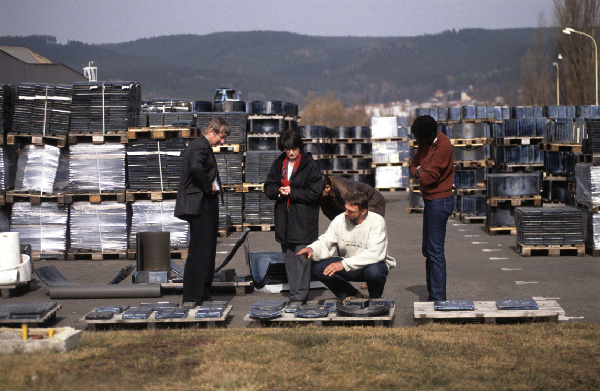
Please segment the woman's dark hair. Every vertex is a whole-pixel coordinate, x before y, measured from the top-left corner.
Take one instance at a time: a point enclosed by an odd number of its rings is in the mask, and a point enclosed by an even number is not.
[[[293,131],[285,131],[281,136],[279,140],[279,148],[282,152],[285,149],[299,148],[301,153],[305,152],[304,151],[304,145],[300,133]]]
[[[428,115],[423,115],[416,118],[413,123],[411,127],[412,133],[416,139],[422,139],[434,134],[437,132],[437,123],[434,118]]]

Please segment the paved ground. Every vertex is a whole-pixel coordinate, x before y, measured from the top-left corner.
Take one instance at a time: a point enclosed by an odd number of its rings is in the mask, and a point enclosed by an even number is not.
[[[521,257],[516,251],[516,237],[508,235],[491,236],[486,233],[482,224],[464,224],[450,218],[448,225],[446,252],[448,264],[448,299],[490,300],[540,297],[556,299],[565,311],[569,321],[600,323],[600,290],[598,282],[600,275],[600,258],[569,256],[551,257],[547,256]],[[404,192],[385,192],[387,201],[386,220],[388,225],[389,251],[397,260],[397,267],[390,272],[384,295],[395,300],[396,306],[394,327],[413,326],[413,302],[427,300],[424,260],[420,252],[421,242],[422,214],[405,214],[409,196]],[[96,284],[109,282],[122,267],[136,261],[38,261],[34,266],[55,265],[67,277],[81,284]],[[137,305],[143,302],[169,301],[181,302],[181,294],[169,294],[160,299],[74,300],[56,300],[62,307],[58,314],[55,326],[70,326],[82,329],[87,325],[79,320],[94,307],[108,305]],[[255,300],[286,298],[288,292],[270,293],[255,292],[251,294],[235,296],[233,291],[219,291],[214,294],[214,299],[227,300],[233,305],[231,320],[227,327],[245,327],[246,323],[243,318]],[[32,283],[30,291],[12,298],[1,298],[0,302],[44,302],[50,300],[48,287],[36,277]],[[274,240],[274,233],[253,231],[248,237],[252,252],[279,251],[279,246]],[[230,236],[219,240],[217,262],[218,266],[241,233],[235,233]],[[227,267],[235,268],[238,274],[249,273],[242,248]],[[311,293],[311,299],[333,298],[332,294],[326,289],[313,289]],[[324,232],[329,221],[321,215],[320,232]],[[131,282],[130,278],[121,284]]]

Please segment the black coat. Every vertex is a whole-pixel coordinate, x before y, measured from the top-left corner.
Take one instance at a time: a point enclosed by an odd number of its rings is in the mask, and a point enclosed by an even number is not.
[[[280,196],[279,189],[282,185],[281,179],[282,167],[286,154],[282,153],[274,162],[271,167],[264,184],[264,191],[268,198],[276,201],[275,206],[275,238],[277,242],[284,244],[309,244],[315,241],[318,237],[319,199],[322,193],[322,173],[317,163],[312,157],[310,153],[303,153],[298,168],[293,172],[290,184],[291,190],[289,208],[287,206],[287,197]]]
[[[213,182],[217,176],[217,164],[212,149],[209,142],[205,136],[201,135],[192,141],[183,152],[183,157],[181,173],[176,200],[174,215],[180,219],[187,220],[194,216],[200,215],[203,196],[212,192]]]

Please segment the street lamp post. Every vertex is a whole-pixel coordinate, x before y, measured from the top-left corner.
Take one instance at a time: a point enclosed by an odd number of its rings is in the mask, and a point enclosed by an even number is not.
[[[552,65],[555,66],[556,66],[557,70],[556,83],[557,87],[556,88],[557,93],[556,91],[557,106],[561,105],[560,104],[560,100],[559,98],[560,92],[559,73],[559,63],[557,62],[553,62]],[[563,58],[561,54],[558,54],[558,60],[562,60]]]
[[[595,74],[596,96],[596,105],[598,105],[598,51],[596,42],[594,38],[590,35],[580,31],[575,30],[572,28],[568,27],[562,30],[562,32],[568,35],[572,34],[570,33],[575,33],[583,35],[589,38],[593,41],[595,49]]]

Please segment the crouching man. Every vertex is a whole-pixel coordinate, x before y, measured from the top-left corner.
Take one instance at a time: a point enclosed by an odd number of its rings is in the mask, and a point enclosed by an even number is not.
[[[344,303],[350,299],[361,298],[362,294],[348,281],[367,283],[370,298],[381,298],[383,293],[389,270],[397,265],[395,259],[387,254],[387,232],[384,218],[376,213],[368,211],[368,197],[363,193],[356,192],[349,195],[345,203],[345,213],[339,215],[333,219],[325,233],[314,242],[300,251],[297,255],[305,254],[308,258],[318,262],[314,263],[312,267],[312,276],[322,282],[329,289]],[[339,256],[335,256],[336,250]]]

